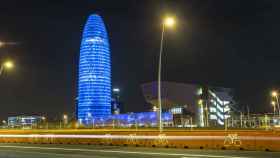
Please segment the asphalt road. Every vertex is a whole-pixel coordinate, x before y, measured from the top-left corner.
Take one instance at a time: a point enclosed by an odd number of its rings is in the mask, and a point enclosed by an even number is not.
[[[213,150],[202,150],[180,149],[151,148],[133,147],[104,146],[84,145],[52,145],[30,144],[4,144],[0,143],[0,158],[280,158],[280,152],[270,152],[248,151],[242,151],[220,150],[215,151]]]

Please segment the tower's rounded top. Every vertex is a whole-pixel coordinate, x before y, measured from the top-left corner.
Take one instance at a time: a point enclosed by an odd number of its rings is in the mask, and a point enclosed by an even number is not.
[[[102,17],[98,14],[94,13],[95,14],[90,14],[89,17]]]
[[[105,26],[101,16],[100,16],[97,14],[91,14],[88,18],[86,24],[84,28],[83,37],[83,38],[94,37],[99,37],[107,39],[107,34]]]
[[[101,16],[97,14],[93,14],[89,15],[87,20],[87,24],[90,23],[94,22],[95,23],[104,23]]]
[[[93,19],[101,19],[102,21],[102,17],[100,15],[96,14],[92,14],[88,16],[88,20]]]

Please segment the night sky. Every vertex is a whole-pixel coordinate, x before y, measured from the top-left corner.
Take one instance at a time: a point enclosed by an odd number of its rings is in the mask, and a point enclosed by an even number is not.
[[[22,114],[38,114],[59,119],[63,113],[74,114],[75,106],[77,71],[80,43],[83,27],[88,15],[95,13],[100,14],[104,19],[110,39],[112,59],[112,86],[121,88],[121,97],[125,104],[125,111],[143,111],[149,108],[143,97],[140,87],[142,83],[149,82],[157,79],[157,68],[161,29],[161,20],[164,14],[175,15],[178,21],[176,27],[167,31],[164,45],[163,74],[163,80],[188,83],[207,84],[235,89],[235,96],[241,107],[250,106],[253,112],[272,112],[269,92],[274,88],[280,89],[280,20],[280,1],[274,0],[228,0],[224,1],[202,0],[132,0],[128,1],[102,0],[38,0],[7,0],[0,3],[0,41],[17,42],[17,45],[8,45],[0,49],[0,61],[9,58],[15,60],[16,68],[0,77],[0,119],[4,119],[8,116]]]

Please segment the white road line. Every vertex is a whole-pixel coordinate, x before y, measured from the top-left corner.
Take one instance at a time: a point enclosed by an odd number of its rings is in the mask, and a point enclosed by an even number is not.
[[[70,148],[66,148],[48,147],[44,147],[26,146],[0,146],[0,148],[6,148],[25,149],[32,149],[49,150],[53,150],[72,151],[76,151],[89,152],[93,152],[112,153],[129,154],[148,155],[154,155],[167,156],[171,156],[190,157],[198,157],[215,158],[250,158],[248,157],[229,156],[214,155],[210,155],[194,154],[178,154],[174,153],[156,152],[148,152],[132,151],[114,150],[106,150],[88,149]]]
[[[31,154],[46,155],[55,156],[61,156],[65,157],[65,156],[69,157],[73,157],[77,158],[75,157],[84,158],[91,158],[93,157],[89,155],[73,154],[65,154],[51,153],[39,152],[31,151],[33,152],[29,151],[21,151],[7,150],[12,152],[15,153]],[[116,157],[111,157],[105,156],[107,157],[103,156],[96,156],[95,154],[94,158],[118,158]],[[0,154],[1,156],[1,152]]]

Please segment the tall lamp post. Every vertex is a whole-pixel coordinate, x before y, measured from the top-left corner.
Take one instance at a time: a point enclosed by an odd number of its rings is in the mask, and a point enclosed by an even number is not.
[[[159,57],[158,74],[158,98],[159,114],[159,129],[160,133],[161,133],[163,129],[162,120],[162,113],[161,96],[161,73],[162,57],[163,45],[164,39],[165,27],[172,27],[175,23],[175,22],[174,18],[170,17],[166,17],[168,18],[165,18],[162,24],[162,30],[161,39],[160,48]]]
[[[4,62],[2,65],[1,63],[0,70],[0,76],[1,76],[5,68],[6,69],[11,69],[15,66],[14,65],[12,61],[8,61]]]
[[[67,114],[63,114],[63,118],[64,128],[67,126],[68,122],[68,115]]]
[[[280,116],[280,109],[278,96],[278,92],[276,91],[272,91],[271,95],[272,93],[272,97],[275,97],[276,99],[277,106],[278,110],[279,118]]]
[[[0,65],[0,76],[1,76],[5,68],[6,69],[12,69],[14,66],[13,62],[9,60],[7,61],[6,61]],[[0,48],[5,46],[6,45],[17,44],[14,42],[4,42],[0,41]]]

